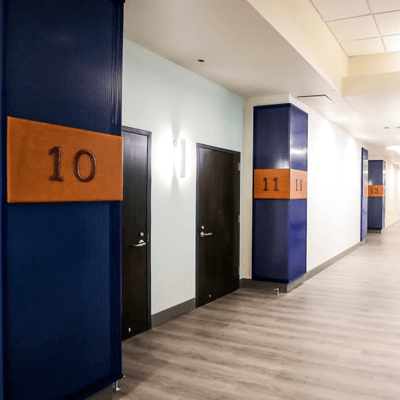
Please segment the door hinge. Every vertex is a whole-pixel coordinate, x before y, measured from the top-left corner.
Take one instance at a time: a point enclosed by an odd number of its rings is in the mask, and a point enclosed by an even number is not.
[[[241,169],[241,163],[238,163],[238,171],[242,170]]]
[[[147,236],[147,241],[149,244],[150,237],[148,233]]]
[[[238,216],[238,222],[240,225],[240,213]]]

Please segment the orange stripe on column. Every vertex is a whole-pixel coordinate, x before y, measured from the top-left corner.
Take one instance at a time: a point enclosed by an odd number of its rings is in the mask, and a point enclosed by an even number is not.
[[[287,169],[254,169],[254,199],[303,199],[307,198],[307,172],[303,171]]]
[[[123,194],[122,141],[121,137],[62,126],[8,117],[7,168],[7,199],[9,203],[62,202],[101,201],[121,201]]]
[[[382,185],[369,185],[368,188],[368,196],[371,197],[384,197],[384,186]]]

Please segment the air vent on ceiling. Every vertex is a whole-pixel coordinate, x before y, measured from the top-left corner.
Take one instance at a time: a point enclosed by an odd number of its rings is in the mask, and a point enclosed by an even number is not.
[[[297,100],[298,99],[306,104],[313,105],[322,105],[331,104],[334,102],[326,95],[311,95],[307,96],[297,96]]]

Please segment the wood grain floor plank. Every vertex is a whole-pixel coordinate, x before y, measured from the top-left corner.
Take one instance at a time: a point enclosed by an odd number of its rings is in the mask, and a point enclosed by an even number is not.
[[[126,378],[120,381],[121,391],[114,394],[114,400],[154,400],[161,399],[202,400],[206,399],[225,400],[400,400],[400,222],[385,230],[381,235],[371,234],[366,244],[289,293],[276,296],[272,290],[243,288],[233,293],[123,342],[123,366]]]

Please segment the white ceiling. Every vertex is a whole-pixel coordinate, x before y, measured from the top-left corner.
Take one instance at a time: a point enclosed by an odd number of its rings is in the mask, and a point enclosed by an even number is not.
[[[189,70],[225,87],[243,98],[276,94],[290,94],[294,96],[327,94],[334,102],[312,104],[303,101],[318,112],[344,129],[367,145],[371,155],[385,157],[400,164],[400,156],[386,149],[386,145],[400,145],[400,129],[384,129],[384,127],[395,128],[400,125],[400,93],[360,96],[341,97],[279,33],[245,0],[126,0],[124,37]],[[355,38],[361,29],[376,31],[376,25],[370,23],[375,20],[370,11],[377,12],[400,9],[400,0],[312,0],[319,11],[335,29],[341,24],[331,24],[349,16],[360,23],[356,30],[352,24],[345,32],[341,31],[340,35],[351,35]],[[383,49],[382,38],[347,40],[342,45],[350,53],[357,51],[352,47],[363,48],[364,54]],[[393,35],[383,39],[399,40],[400,35]],[[205,63],[199,63],[197,59],[204,59]],[[367,6],[367,15],[358,15],[365,12]]]
[[[383,53],[387,52],[400,51],[400,0],[310,0],[338,41],[347,55],[352,56]]]
[[[245,0],[128,0],[125,4],[125,26],[124,37],[200,75],[225,87],[244,98],[270,94],[290,93],[294,95],[322,93],[333,89],[276,30]],[[199,63],[197,59],[204,59],[205,63]]]

